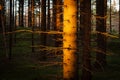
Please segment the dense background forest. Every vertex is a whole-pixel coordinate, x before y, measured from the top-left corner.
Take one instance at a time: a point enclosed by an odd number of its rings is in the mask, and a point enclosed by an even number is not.
[[[120,0],[0,0],[0,80],[119,80],[120,70],[120,30]]]

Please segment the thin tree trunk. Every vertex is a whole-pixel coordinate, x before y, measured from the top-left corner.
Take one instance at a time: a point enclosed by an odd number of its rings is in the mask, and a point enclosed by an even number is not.
[[[47,22],[47,28],[48,32],[50,29],[50,24],[51,26],[50,19],[51,21],[50,16],[50,8],[51,4],[50,6],[50,0],[48,0],[48,9]]]
[[[63,36],[63,80],[78,80],[78,62],[77,47],[77,34],[76,36],[77,30],[77,0],[64,0],[64,14],[63,12],[64,17],[64,21],[63,24],[64,22],[63,33],[64,33]]]
[[[12,39],[13,41],[12,36],[13,38],[12,34],[9,34],[9,53],[8,55],[9,61],[12,57],[11,58],[12,54],[12,44],[13,43]],[[12,11],[12,7],[13,3],[12,5],[12,0],[10,0],[10,21],[9,32],[12,32],[12,27],[13,25],[12,26],[13,20]]]
[[[19,3],[19,26],[24,27],[24,0],[20,0]]]
[[[120,37],[120,0],[119,1],[119,39]]]
[[[39,30],[41,26],[41,2],[39,0]]]
[[[111,0],[110,1],[110,34],[112,32],[112,28],[111,19]]]
[[[17,26],[16,24],[17,20],[16,22],[17,18],[17,13],[16,15],[17,11],[17,1],[15,0],[15,13],[14,26],[14,30],[16,30]],[[14,41],[16,44],[16,32],[14,35]]]
[[[31,0],[28,0],[28,27],[31,27]]]
[[[31,24],[32,28],[32,31],[34,32],[34,29],[35,25],[34,27],[35,23],[34,12],[34,0],[31,0],[31,8],[32,12],[31,10],[32,14],[31,17],[32,15],[32,26]],[[32,44],[33,47],[34,46],[34,33],[33,33],[32,34]],[[32,51],[33,52],[35,52],[35,50],[32,46]]]

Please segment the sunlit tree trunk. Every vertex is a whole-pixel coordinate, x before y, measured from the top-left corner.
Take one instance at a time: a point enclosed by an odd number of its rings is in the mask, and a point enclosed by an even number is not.
[[[82,37],[82,42],[83,48],[82,52],[83,50],[82,59],[82,80],[91,80],[91,63],[90,48],[90,42],[91,28],[91,0],[81,0],[80,3],[81,1],[80,5],[81,3],[80,7],[81,15],[81,19],[82,19],[80,23],[80,25],[82,28],[82,35],[83,33]]]
[[[77,34],[76,36],[77,28],[77,0],[64,0],[64,11],[63,16],[64,14],[64,20],[63,25],[64,23],[63,32],[63,79],[66,80],[78,80],[78,64],[77,66],[78,62],[77,47]]]
[[[101,33],[106,33],[106,16],[107,12],[106,14],[107,10],[107,0],[96,0],[96,15],[97,13],[96,20],[96,24],[97,38],[97,50],[98,48],[96,55],[96,67],[99,68],[104,67],[106,64],[106,36],[103,34]]]

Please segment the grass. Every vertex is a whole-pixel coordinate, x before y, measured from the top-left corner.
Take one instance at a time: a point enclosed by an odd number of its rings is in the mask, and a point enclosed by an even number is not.
[[[21,38],[24,40],[17,40],[17,42],[18,43],[14,44],[12,51],[13,51],[12,56],[12,60],[10,61],[6,59],[4,54],[2,46],[0,46],[0,54],[0,80],[61,80],[62,72],[62,70],[61,65],[52,65],[48,63],[41,63],[41,62],[38,58],[39,52],[35,53],[32,53],[31,50],[31,39],[29,40],[25,40],[22,38],[31,38],[31,33],[17,33],[17,38]],[[120,49],[120,40],[118,39],[111,39],[108,43],[108,49],[111,53],[112,51],[112,55],[108,55],[107,58],[108,65],[106,67],[103,71],[95,72],[93,72],[92,76],[93,74],[92,80],[120,80]],[[36,34],[35,33],[35,38],[37,38],[40,36]],[[53,61],[52,60],[54,59],[50,59],[46,61],[45,62]],[[38,43],[39,39],[38,41],[37,39],[35,43]],[[0,41],[2,42],[2,38],[1,36]],[[80,78],[81,76],[81,68],[80,71]],[[54,60],[58,61],[57,59]],[[2,43],[0,43],[1,45]],[[49,66],[46,66],[47,65]]]

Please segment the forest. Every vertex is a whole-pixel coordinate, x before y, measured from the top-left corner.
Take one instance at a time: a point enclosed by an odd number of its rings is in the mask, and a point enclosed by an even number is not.
[[[0,0],[0,80],[120,80],[120,22],[120,0]]]

